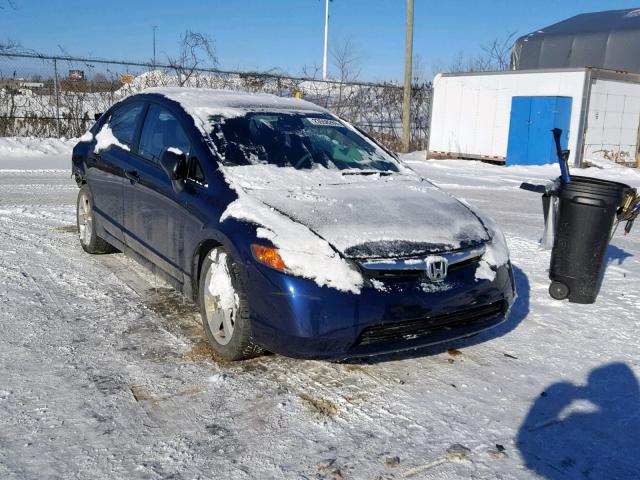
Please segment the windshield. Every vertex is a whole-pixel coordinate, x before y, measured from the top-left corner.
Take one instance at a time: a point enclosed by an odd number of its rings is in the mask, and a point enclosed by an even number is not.
[[[309,169],[320,166],[324,168],[346,170],[350,169],[395,172],[399,170],[397,163],[393,157],[355,130],[330,115],[319,113],[263,112],[251,112],[243,116],[237,117],[212,119],[211,137],[225,165],[233,166],[259,164],[268,164],[299,169]]]

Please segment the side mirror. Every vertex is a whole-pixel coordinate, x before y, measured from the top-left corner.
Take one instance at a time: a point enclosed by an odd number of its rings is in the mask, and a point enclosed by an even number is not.
[[[184,181],[187,175],[187,162],[186,155],[175,148],[169,148],[162,153],[160,160],[160,164],[172,183],[174,190],[179,193],[184,189],[185,183]]]

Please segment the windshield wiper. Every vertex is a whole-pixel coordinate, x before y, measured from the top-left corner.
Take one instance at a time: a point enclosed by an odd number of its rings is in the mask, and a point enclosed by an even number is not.
[[[389,176],[393,174],[395,172],[389,171],[370,170],[352,169],[348,169],[350,170],[345,170],[341,172],[343,176],[346,175],[373,175],[378,174],[382,176]]]

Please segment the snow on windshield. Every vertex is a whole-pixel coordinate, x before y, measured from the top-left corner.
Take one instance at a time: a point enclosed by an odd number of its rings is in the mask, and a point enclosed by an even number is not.
[[[398,172],[399,168],[395,159],[381,148],[351,127],[328,114],[268,111],[270,112],[250,112],[245,115],[232,118],[220,118],[211,122],[212,130],[210,136],[215,144],[217,152],[224,160],[225,165],[271,164],[278,166],[289,166],[299,169],[311,169],[317,167],[342,170],[355,169]]]

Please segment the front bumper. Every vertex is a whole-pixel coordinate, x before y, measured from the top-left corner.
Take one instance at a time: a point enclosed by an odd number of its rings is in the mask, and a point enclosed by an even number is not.
[[[328,287],[321,287],[310,280],[285,275],[252,262],[247,265],[247,294],[251,309],[254,339],[269,351],[293,357],[308,358],[341,358],[372,355],[426,346],[469,336],[497,325],[504,321],[515,296],[513,276],[510,264],[500,267],[492,281],[475,279],[476,264],[451,272],[444,283],[431,283],[424,279],[408,281],[376,283],[367,282],[360,294],[345,293]]]

